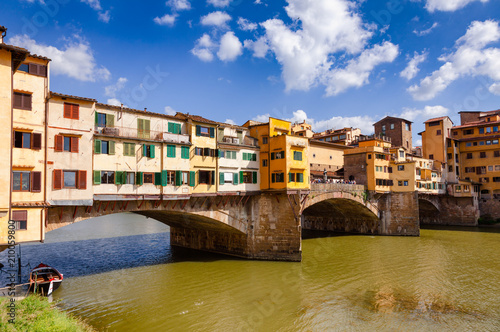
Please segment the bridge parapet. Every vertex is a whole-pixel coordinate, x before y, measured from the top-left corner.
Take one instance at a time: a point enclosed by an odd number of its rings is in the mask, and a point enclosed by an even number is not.
[[[334,192],[361,192],[365,191],[366,187],[363,185],[350,184],[334,183],[315,183],[311,184],[311,191]]]

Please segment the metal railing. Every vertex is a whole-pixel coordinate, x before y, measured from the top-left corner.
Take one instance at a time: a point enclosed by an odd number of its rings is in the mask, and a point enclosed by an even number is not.
[[[140,130],[136,128],[118,127],[98,127],[96,126],[94,130],[95,134],[109,135],[109,136],[125,138],[138,139],[150,140],[162,142],[166,142],[186,144],[190,143],[190,135],[168,133],[164,131],[146,130]]]

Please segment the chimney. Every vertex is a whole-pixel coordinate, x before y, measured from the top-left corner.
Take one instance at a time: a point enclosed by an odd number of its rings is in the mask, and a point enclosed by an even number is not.
[[[147,108],[144,108],[144,111],[147,112]]]
[[[5,37],[7,32],[7,28],[3,27],[5,26],[0,26],[0,43],[4,43],[4,37]]]

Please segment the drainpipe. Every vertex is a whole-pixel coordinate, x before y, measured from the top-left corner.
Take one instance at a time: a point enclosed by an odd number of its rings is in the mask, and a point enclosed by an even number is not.
[[[47,161],[48,155],[48,123],[49,115],[48,117],[49,109],[49,92],[48,81],[49,71],[48,69],[49,65],[47,62],[47,76],[45,79],[45,123],[44,130],[45,128],[44,139],[44,185],[44,204],[48,206],[47,199],[47,165],[48,159]],[[41,229],[41,236],[40,240],[43,244],[44,240],[44,225],[42,222]],[[45,218],[48,218],[48,207],[44,207],[45,213]],[[47,220],[44,222],[47,223]],[[43,221],[43,216],[42,219]]]
[[[8,220],[11,220],[12,212],[11,214],[12,205],[13,173],[13,152],[14,140],[13,129],[14,101],[14,97],[13,93],[14,89],[13,85],[14,81],[13,79],[14,71],[12,66],[11,68],[11,123],[10,132],[11,136],[10,151],[10,161],[9,184],[9,205]],[[12,53],[11,56],[12,58]]]

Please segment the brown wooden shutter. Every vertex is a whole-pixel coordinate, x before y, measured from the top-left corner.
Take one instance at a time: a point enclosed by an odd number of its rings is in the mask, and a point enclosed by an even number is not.
[[[53,173],[53,189],[55,190],[62,189],[63,181],[63,174],[62,170],[54,170]]]
[[[32,110],[32,95],[30,94],[22,94],[23,101],[22,104],[22,109],[27,110]]]
[[[29,74],[38,75],[38,65],[36,64],[30,63],[29,66]]]
[[[32,149],[36,149],[38,150],[42,148],[42,134],[40,133],[33,133],[32,136]]]
[[[62,152],[63,150],[63,136],[61,135],[55,135],[54,151],[55,150],[57,152]]]
[[[78,170],[78,175],[77,188],[80,189],[86,189],[87,187],[87,182],[86,177],[87,171],[85,170],[80,170],[79,172]]]
[[[38,75],[43,77],[47,77],[47,66],[43,65],[39,65],[38,68]]]
[[[72,115],[71,104],[65,103],[64,104],[64,118],[71,118]]]
[[[71,118],[74,119],[78,120],[79,118],[79,105],[77,105],[73,104],[72,106],[71,104]]]
[[[31,192],[41,192],[41,172],[31,172]]]
[[[27,210],[15,210],[14,212],[13,210],[11,216],[12,220],[17,221],[26,221],[27,219]]]
[[[23,102],[23,97],[21,93],[14,92],[14,108],[22,108]]]
[[[71,141],[70,148],[71,152],[78,152],[79,150],[79,138],[77,137],[70,137]]]

